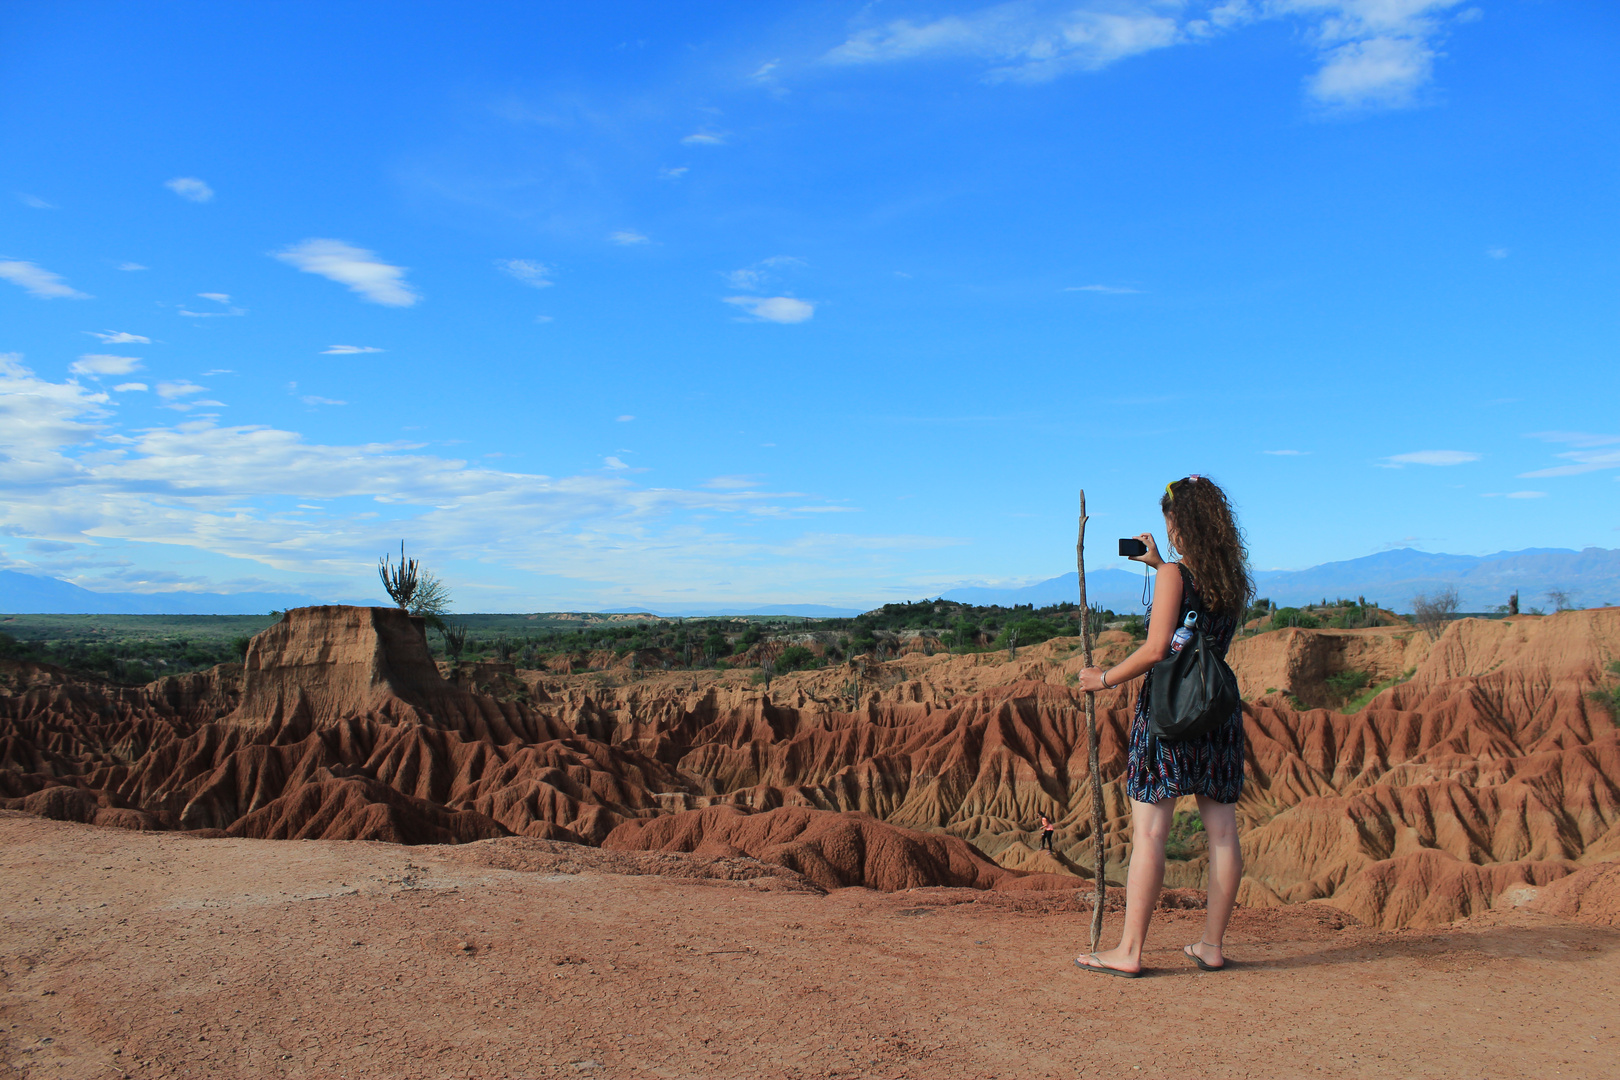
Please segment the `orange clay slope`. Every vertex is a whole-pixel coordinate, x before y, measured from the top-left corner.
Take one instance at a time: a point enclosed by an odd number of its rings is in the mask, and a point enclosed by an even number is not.
[[[1069,683],[1081,662],[1066,640],[1011,654],[925,655],[920,649],[750,685],[749,672],[655,671],[657,657],[594,658],[617,669],[578,676],[467,664],[443,678],[407,617],[388,608],[300,608],[254,640],[245,665],[132,690],[74,683],[51,669],[14,664],[0,704],[0,805],[53,817],[142,828],[219,830],[234,836],[452,842],[516,834],[629,849],[742,853],[794,869],[824,887],[942,884],[1001,889],[1074,885],[1089,871],[1091,825],[1083,709]],[[1240,808],[1248,870],[1240,898],[1251,906],[1322,900],[1378,926],[1431,925],[1501,904],[1551,904],[1601,922],[1614,904],[1612,880],[1580,871],[1620,856],[1620,759],[1613,719],[1589,698],[1620,645],[1620,610],[1454,623],[1436,643],[1407,628],[1275,632],[1239,642],[1232,654],[1248,699],[1249,782]],[[1098,696],[1109,878],[1117,879],[1130,855],[1129,805],[1124,795],[1125,738],[1135,686]],[[1352,715],[1296,705],[1331,700],[1327,677],[1351,668],[1401,682]],[[1170,863],[1171,886],[1201,887],[1205,863],[1195,833]],[[1056,856],[1036,851],[1041,812],[1060,822]],[[1099,659],[1117,662],[1132,644],[1118,631],[1102,635]]]

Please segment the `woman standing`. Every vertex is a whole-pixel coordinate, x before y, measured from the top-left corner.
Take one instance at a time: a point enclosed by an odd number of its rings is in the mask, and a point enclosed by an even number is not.
[[[1182,951],[1201,969],[1211,971],[1224,968],[1223,940],[1243,869],[1234,810],[1243,785],[1244,736],[1241,704],[1227,719],[1200,737],[1172,742],[1149,737],[1150,683],[1145,680],[1137,700],[1129,741],[1127,794],[1132,803],[1133,847],[1127,879],[1127,907],[1121,942],[1115,949],[1078,956],[1074,962],[1085,970],[1125,977],[1138,977],[1149,922],[1164,880],[1166,843],[1178,797],[1196,796],[1208,840],[1209,858],[1207,914],[1202,938]],[[1202,609],[1197,626],[1216,655],[1223,659],[1253,591],[1244,542],[1225,493],[1209,479],[1195,475],[1168,484],[1161,501],[1170,547],[1182,557],[1180,563],[1164,561],[1151,534],[1140,535],[1147,552],[1133,557],[1158,571],[1146,642],[1131,655],[1108,670],[1085,668],[1078,683],[1084,691],[1108,690],[1141,676],[1171,652],[1171,639],[1189,611]]]

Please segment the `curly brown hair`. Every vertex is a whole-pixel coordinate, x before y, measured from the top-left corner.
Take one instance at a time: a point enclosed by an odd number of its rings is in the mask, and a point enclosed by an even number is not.
[[[1199,593],[1212,612],[1237,617],[1243,613],[1254,591],[1244,536],[1237,523],[1227,496],[1221,488],[1207,477],[1194,475],[1172,482],[1161,499],[1161,508],[1168,522],[1174,526],[1176,537],[1174,545],[1195,577]]]

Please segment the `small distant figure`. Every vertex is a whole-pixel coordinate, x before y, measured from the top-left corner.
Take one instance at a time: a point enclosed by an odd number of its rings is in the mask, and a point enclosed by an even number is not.
[[[1053,841],[1055,830],[1055,825],[1048,815],[1042,813],[1040,816],[1041,848],[1049,852],[1054,852]]]

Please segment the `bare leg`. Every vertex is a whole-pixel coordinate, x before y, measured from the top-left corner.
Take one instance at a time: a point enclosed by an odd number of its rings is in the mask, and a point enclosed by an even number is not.
[[[1173,817],[1176,800],[1172,798],[1153,803],[1132,802],[1133,846],[1127,881],[1127,898],[1125,922],[1120,944],[1115,949],[1095,954],[1103,966],[1130,971],[1140,971],[1142,951],[1151,917],[1162,887],[1165,870],[1165,845]],[[1088,954],[1080,958],[1080,963],[1094,966]]]
[[[1234,805],[1217,802],[1204,796],[1198,796],[1198,803],[1208,842],[1209,863],[1207,911],[1204,931],[1200,942],[1188,947],[1209,965],[1220,966],[1224,963],[1222,945],[1242,874],[1242,857]]]

